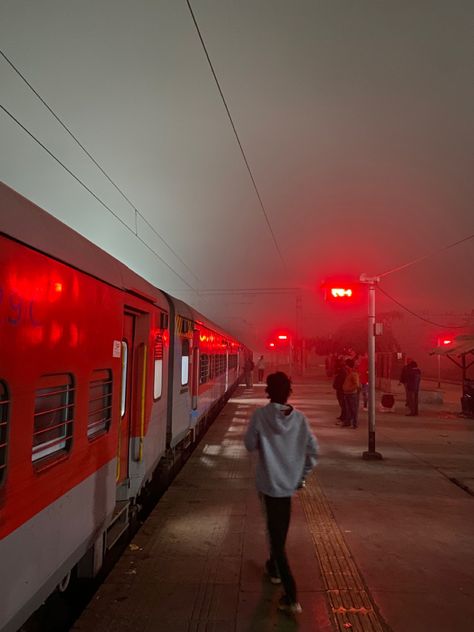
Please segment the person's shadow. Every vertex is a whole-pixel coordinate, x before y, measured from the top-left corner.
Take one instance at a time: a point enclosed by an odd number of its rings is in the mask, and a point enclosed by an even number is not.
[[[248,626],[245,628],[245,632],[293,632],[299,628],[299,622],[291,616],[278,610],[278,601],[282,593],[281,586],[271,584],[268,577],[264,575],[261,582],[261,590],[260,595],[252,613]],[[255,574],[261,573],[261,567],[255,564]]]

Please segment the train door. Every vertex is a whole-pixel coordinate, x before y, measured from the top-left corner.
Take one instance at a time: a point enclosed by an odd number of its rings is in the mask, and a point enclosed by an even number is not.
[[[117,473],[116,478],[117,486],[125,485],[128,481],[129,471],[129,456],[132,414],[132,405],[133,383],[132,379],[135,321],[135,316],[130,313],[124,313],[124,327],[122,343],[122,373],[120,423],[118,442],[117,465]]]

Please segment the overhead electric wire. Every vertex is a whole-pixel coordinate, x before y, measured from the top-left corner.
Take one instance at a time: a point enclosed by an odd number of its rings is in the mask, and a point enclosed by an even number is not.
[[[377,284],[376,289],[383,293],[388,298],[398,305],[403,309],[412,315],[432,325],[443,328],[448,329],[461,329],[467,326],[465,325],[449,325],[437,323],[426,318],[409,309],[389,294],[378,285]]]
[[[218,90],[239,147],[251,180],[264,217],[269,230],[276,249],[284,267],[286,268],[286,263],[278,243],[260,194],[254,177],[244,150],[237,131],[231,114],[215,71],[194,13],[189,0],[186,1],[204,51]]]
[[[194,288],[177,272],[154,250],[138,235],[134,233],[128,224],[121,219],[119,215],[104,202],[72,171],[57,157],[29,130],[6,108],[0,103],[0,108],[20,127],[40,146],[82,186],[86,190],[129,231],[149,250],[172,272],[179,278],[192,290],[196,292],[197,290]]]
[[[216,288],[214,289],[209,289],[199,290],[196,292],[200,295],[225,294],[237,294],[235,295],[244,294],[283,294],[288,293],[292,294],[296,293],[301,292],[301,288],[238,288],[224,289]]]
[[[200,284],[200,280],[168,243],[149,222],[129,198],[117,184],[108,174],[68,127],[54,111],[27,79],[2,50],[0,50],[0,54],[41,102],[44,106],[56,120],[71,137],[105,177],[133,209],[135,212],[135,236],[151,250],[164,263],[163,259],[149,246],[138,236],[137,216],[139,216],[144,220],[154,233],[166,246],[194,278]],[[87,187],[85,187],[99,202],[131,231],[130,227],[111,209],[106,205]],[[30,132],[12,116],[12,117],[25,131]],[[40,143],[39,143],[51,156],[56,157]],[[36,142],[40,142],[31,134],[30,135]],[[9,115],[10,113],[2,106],[2,108]],[[61,162],[60,164],[73,175]],[[76,179],[85,186],[77,177]],[[192,287],[187,283],[188,287]]]
[[[474,238],[474,234],[469,235],[469,236],[440,248],[432,252],[417,258],[407,263],[385,272],[381,274],[375,275],[379,278],[382,278],[388,275],[406,268],[428,258],[458,245],[464,242]]]

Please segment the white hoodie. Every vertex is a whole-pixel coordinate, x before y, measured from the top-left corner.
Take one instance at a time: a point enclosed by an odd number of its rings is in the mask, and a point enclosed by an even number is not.
[[[294,493],[303,477],[315,466],[318,448],[316,439],[311,432],[306,418],[302,413],[291,406],[274,403],[270,403],[264,407],[258,408],[252,415],[244,440],[247,450],[251,451],[258,450],[258,460],[256,474],[256,484],[258,491],[266,495],[274,497],[288,497]]]

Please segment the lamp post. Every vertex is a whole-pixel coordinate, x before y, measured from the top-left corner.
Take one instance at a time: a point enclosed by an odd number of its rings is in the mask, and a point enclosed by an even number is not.
[[[437,388],[440,389],[441,387],[440,377],[441,371],[441,357],[438,351],[437,357],[438,381]],[[438,335],[437,340],[437,345],[438,349],[441,345],[440,344],[440,338]]]
[[[377,277],[369,277],[364,273],[360,275],[360,282],[368,285],[368,354],[369,382],[368,405],[368,450],[362,453],[363,458],[367,460],[379,460],[383,458],[381,454],[375,450],[375,290],[376,284],[380,279]]]

